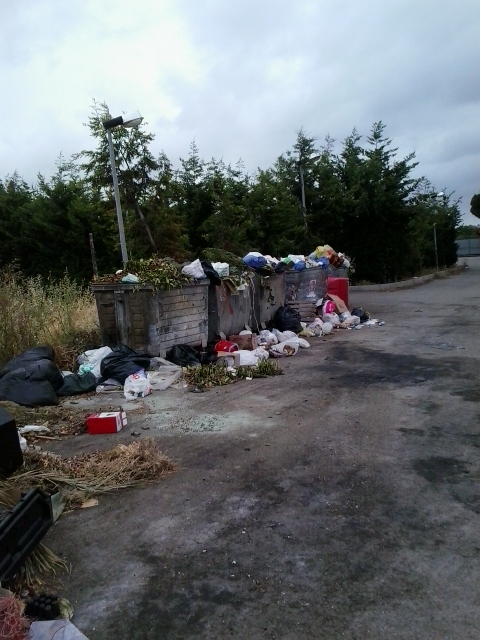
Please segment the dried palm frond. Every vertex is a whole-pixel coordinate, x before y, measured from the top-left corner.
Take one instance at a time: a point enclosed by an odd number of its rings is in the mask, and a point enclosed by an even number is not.
[[[67,507],[72,508],[78,506],[87,498],[99,494],[152,482],[176,470],[175,464],[160,451],[154,439],[146,438],[127,445],[120,444],[112,450],[102,451],[65,458],[49,452],[26,452],[24,456],[25,465],[5,481],[4,485],[24,490],[35,486],[49,493],[60,490],[66,499]]]

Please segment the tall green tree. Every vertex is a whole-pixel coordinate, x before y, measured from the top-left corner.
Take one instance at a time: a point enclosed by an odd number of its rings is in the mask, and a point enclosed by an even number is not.
[[[142,123],[138,128],[115,127],[111,130],[122,208],[124,215],[127,246],[133,248],[136,257],[143,257],[156,253],[162,248],[157,241],[166,225],[166,209],[159,206],[165,201],[158,197],[161,189],[165,187],[167,178],[171,178],[171,166],[166,167],[164,153],[158,159],[153,156],[150,146],[156,136],[145,131],[146,124]],[[97,144],[95,149],[82,151],[74,156],[74,160],[89,184],[91,189],[102,194],[110,204],[110,210],[114,210],[114,199],[108,143],[103,122],[112,118],[106,103],[94,102],[87,125]],[[184,249],[185,239],[181,223],[177,217],[173,225],[167,225],[170,231],[174,231],[178,234],[170,239],[170,246],[181,253]]]
[[[475,194],[472,198],[470,202],[470,211],[475,217],[480,218],[480,194]]]

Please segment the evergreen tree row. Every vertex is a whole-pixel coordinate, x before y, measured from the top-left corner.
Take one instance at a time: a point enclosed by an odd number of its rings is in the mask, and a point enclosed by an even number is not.
[[[163,152],[156,158],[150,148],[155,136],[144,129],[114,128],[112,132],[129,256],[137,259],[155,254],[181,260],[197,257],[204,248],[217,247],[241,256],[253,249],[276,256],[311,252],[317,245],[328,243],[354,260],[356,281],[386,282],[414,275],[423,268],[435,266],[434,229],[436,234],[439,266],[456,263],[455,229],[460,223],[459,202],[444,192],[439,195],[427,179],[411,177],[416,164],[413,154],[399,160],[382,122],[375,123],[364,143],[355,129],[336,154],[334,141],[328,137],[322,145],[300,130],[293,148],[280,156],[271,168],[249,175],[240,162],[235,167],[218,160],[203,160],[194,142],[186,159],[181,159],[177,170]],[[17,173],[0,181],[0,265],[16,263],[25,275],[62,276],[66,269],[77,280],[89,281],[92,275],[89,234],[93,235],[100,273],[119,269],[121,262],[108,147],[103,122],[111,117],[105,104],[94,103],[88,125],[97,148],[80,152],[68,161],[60,159],[57,172],[49,181],[39,174],[36,186],[29,186]]]

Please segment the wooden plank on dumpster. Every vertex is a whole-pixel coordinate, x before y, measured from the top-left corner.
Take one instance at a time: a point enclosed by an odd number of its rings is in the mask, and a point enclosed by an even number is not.
[[[205,319],[205,309],[200,309],[196,308],[176,311],[178,310],[173,309],[165,312],[159,317],[159,323],[163,323],[164,319],[168,319],[177,322],[181,322],[183,318],[192,319],[196,317],[203,319]]]
[[[160,303],[160,307],[162,312],[172,311],[170,310],[180,311],[192,309],[204,309],[206,305],[206,298],[205,297],[201,298],[197,298],[181,302],[164,302]]]
[[[301,317],[301,321],[306,322],[310,322],[314,320],[316,316],[316,304],[313,302],[304,302],[306,301],[298,302],[289,302],[285,303],[290,307],[297,310]]]

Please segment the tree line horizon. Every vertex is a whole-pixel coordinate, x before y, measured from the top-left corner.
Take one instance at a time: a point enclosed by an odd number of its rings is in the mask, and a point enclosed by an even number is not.
[[[436,265],[434,238],[435,230],[439,266],[450,266],[456,262],[456,235],[461,219],[458,200],[444,190],[442,196],[426,177],[412,177],[417,164],[414,152],[399,160],[382,121],[374,123],[365,139],[355,129],[342,143],[340,152],[334,152],[334,141],[328,134],[322,143],[300,130],[292,147],[280,155],[272,166],[248,175],[240,161],[235,166],[213,158],[205,162],[194,142],[176,170],[163,150],[155,157],[150,148],[155,137],[143,123],[136,129],[114,127],[112,134],[129,257],[136,259],[157,255],[181,261],[197,258],[206,248],[215,247],[242,257],[251,250],[281,258],[289,254],[308,254],[319,245],[328,244],[353,259],[353,281],[386,282],[412,276]],[[122,266],[108,147],[103,122],[111,118],[107,104],[94,101],[87,124],[96,148],[80,151],[67,160],[60,156],[55,174],[48,180],[39,173],[36,184],[30,187],[17,172],[0,180],[0,266],[15,264],[24,275],[60,278],[66,272],[78,281],[88,282],[93,278],[89,234],[93,234],[99,273],[112,273]],[[305,206],[302,206],[302,181]]]

